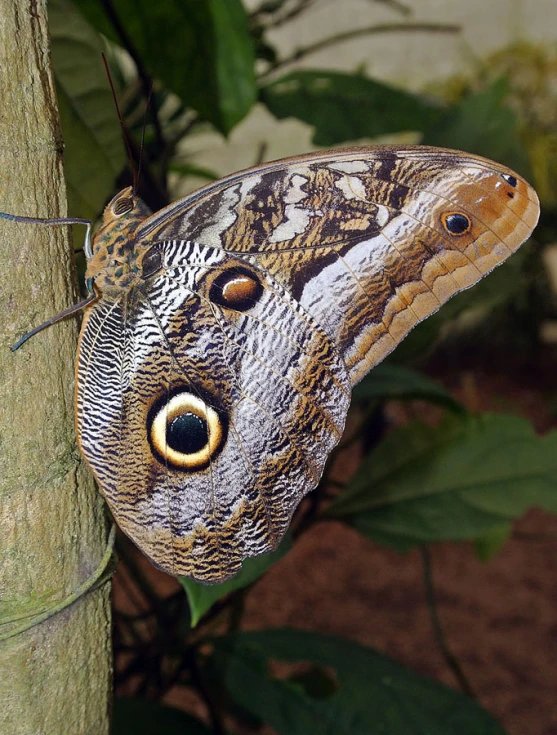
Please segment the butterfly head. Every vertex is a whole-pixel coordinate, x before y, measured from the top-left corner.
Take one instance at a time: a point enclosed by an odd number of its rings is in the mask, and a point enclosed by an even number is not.
[[[86,277],[94,280],[96,285],[102,293],[118,292],[128,287],[136,280],[138,272],[138,259],[146,248],[137,246],[135,235],[137,228],[152,212],[135,193],[131,186],[117,194],[105,208],[101,227],[94,236],[92,245],[93,255],[88,264]]]

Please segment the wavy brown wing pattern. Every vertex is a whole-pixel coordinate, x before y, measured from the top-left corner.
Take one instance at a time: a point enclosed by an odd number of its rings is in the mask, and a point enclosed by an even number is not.
[[[533,230],[539,215],[539,199],[531,186],[509,169],[477,156],[448,150],[424,147],[398,148],[389,146],[334,150],[272,163],[231,176],[171,205],[149,219],[137,234],[148,239],[185,238],[248,255],[276,278],[325,328],[342,352],[354,384],[391,351],[415,325],[435,311],[455,293],[471,286],[514,252]],[[450,232],[444,214],[461,213],[471,224],[461,232]]]
[[[283,160],[236,174],[205,188],[142,221],[129,248],[122,234],[122,220],[111,244],[109,220],[95,249],[96,284],[108,284],[102,298],[87,310],[81,335],[77,374],[77,424],[81,447],[119,524],[156,565],[173,574],[190,576],[202,582],[220,582],[238,572],[244,559],[277,547],[300,500],[318,483],[328,456],[342,434],[352,386],[403,339],[410,329],[458,291],[467,288],[511,254],[531,232],[538,218],[538,200],[532,188],[512,171],[477,157],[439,149],[382,147],[347,149]],[[127,191],[113,207],[118,216],[133,204],[128,216],[141,220],[142,204]],[[143,269],[142,275],[134,276],[138,252]],[[121,265],[129,257],[130,270]]]
[[[245,557],[263,553],[277,547],[301,498],[319,482],[328,455],[341,437],[350,398],[350,383],[342,358],[322,328],[269,276],[253,269],[249,271],[258,287],[257,299],[244,310],[226,308],[212,294],[220,276],[248,272],[242,262],[223,251],[188,242],[164,242],[164,271],[112,300],[104,299],[88,311],[81,335],[78,368],[77,421],[82,450],[92,466],[118,524],[157,565],[172,574],[189,576],[210,583],[235,575]],[[177,441],[168,428],[176,420]],[[180,440],[180,416],[187,423]]]

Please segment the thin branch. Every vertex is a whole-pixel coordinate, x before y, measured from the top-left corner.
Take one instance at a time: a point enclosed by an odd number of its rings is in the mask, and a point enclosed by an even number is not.
[[[207,708],[212,727],[212,731],[214,735],[225,735],[225,729],[221,712],[213,694],[206,685],[205,679],[197,661],[195,652],[193,651],[189,660],[192,684],[196,687],[204,702]]]
[[[187,686],[191,686],[191,679],[189,665],[189,652],[185,652],[180,658],[178,663],[174,668],[172,672],[166,676],[165,680],[161,684],[160,688],[156,695],[155,699],[159,700],[172,689],[175,685]]]
[[[396,12],[402,15],[407,16],[412,15],[412,9],[397,0],[369,0],[372,2],[387,6]]]
[[[382,24],[355,29],[324,38],[314,43],[296,50],[292,55],[273,64],[269,68],[260,78],[265,78],[271,73],[282,67],[296,62],[306,56],[336,44],[364,36],[388,33],[405,32],[448,33],[455,34],[461,32],[461,26],[452,24],[420,23],[395,23],[393,24]]]
[[[188,111],[186,118],[182,125],[175,130],[170,139],[167,146],[160,159],[164,170],[167,170],[169,163],[176,153],[177,148],[183,138],[190,134],[195,126],[203,122],[199,115],[193,111]]]
[[[458,682],[460,687],[465,694],[472,698],[477,699],[476,695],[468,679],[464,673],[456,657],[449,647],[440,621],[437,604],[432,572],[430,551],[426,545],[419,546],[423,564],[425,591],[428,608],[436,639],[446,663],[453,673]]]
[[[294,19],[315,4],[317,0],[299,0],[295,6],[280,16],[280,12],[288,2],[285,0],[284,1],[275,3],[274,7],[270,7],[270,3],[264,3],[250,15],[250,20],[264,30],[272,28],[277,28]],[[265,15],[270,15],[268,22],[260,22],[260,18]]]
[[[129,575],[130,579],[148,602],[151,609],[156,617],[158,623],[162,628],[170,622],[170,615],[167,609],[165,601],[156,591],[143,573],[135,558],[132,544],[122,535],[117,536],[117,548],[120,559]]]
[[[288,0],[273,0],[270,2],[264,2],[250,14],[250,19],[253,24],[257,24],[262,30],[266,30],[279,27],[293,20],[308,9],[317,4],[317,0],[299,0],[293,7],[282,14],[280,14],[284,7],[288,4]],[[412,9],[398,0],[370,0],[370,2],[374,2],[388,7],[395,12],[406,17],[412,14]],[[268,15],[268,21],[260,20]]]

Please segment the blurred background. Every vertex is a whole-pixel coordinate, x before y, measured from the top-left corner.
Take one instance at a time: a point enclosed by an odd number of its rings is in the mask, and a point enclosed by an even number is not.
[[[557,732],[557,593],[554,558],[557,547],[557,409],[555,379],[557,332],[557,6],[550,0],[233,0],[49,0],[52,52],[65,143],[70,215],[97,219],[107,201],[133,179],[100,53],[106,53],[133,157],[137,163],[146,119],[139,193],[154,210],[225,174],[271,159],[344,144],[423,143],[461,149],[503,162],[527,177],[539,193],[543,212],[535,234],[511,260],[415,329],[394,353],[357,388],[345,438],[333,456],[320,487],[301,505],[288,538],[275,554],[248,562],[236,580],[210,589],[157,572],[123,537],[118,541],[121,561],[115,580],[115,733],[391,733],[553,735]],[[77,249],[78,272],[84,273],[83,255]]]

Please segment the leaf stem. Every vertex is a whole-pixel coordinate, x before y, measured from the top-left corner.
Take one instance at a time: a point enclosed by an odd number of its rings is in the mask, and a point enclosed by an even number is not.
[[[427,546],[423,545],[419,547],[422,558],[424,575],[424,580],[426,599],[435,636],[444,659],[446,663],[453,673],[462,691],[473,699],[478,699],[458,660],[449,647],[441,623],[439,615],[433,578],[430,549]]]

